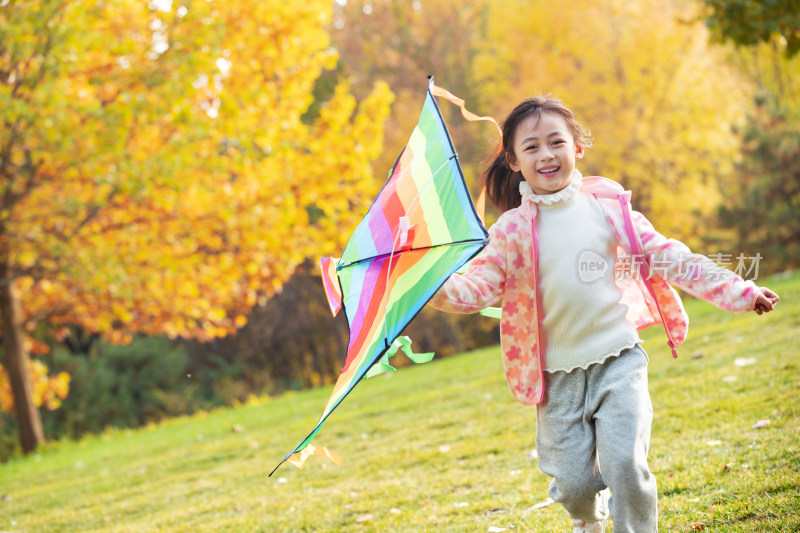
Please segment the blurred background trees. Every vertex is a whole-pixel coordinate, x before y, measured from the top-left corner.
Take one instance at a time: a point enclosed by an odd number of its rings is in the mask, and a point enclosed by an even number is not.
[[[387,175],[416,121],[429,73],[476,112],[502,119],[521,98],[549,92],[573,108],[596,139],[580,170],[622,181],[658,229],[706,253],[762,255],[761,275],[800,264],[800,105],[797,1],[701,0],[578,0],[560,6],[540,0],[316,0],[300,3],[245,0],[198,2],[163,0],[84,4],[48,0],[6,1],[0,6],[0,312],[3,320],[0,392],[1,457],[20,435],[31,450],[45,437],[75,436],[107,426],[132,426],[269,393],[334,382],[341,366],[347,339],[342,317],[331,319],[320,284],[316,257],[338,254]],[[425,311],[408,329],[417,349],[446,355],[497,341],[495,320]],[[483,163],[499,141],[491,125],[465,122],[449,103],[440,103],[473,193],[477,194]],[[36,421],[43,405],[44,428]]]
[[[770,260],[772,270],[800,265],[800,86],[797,82],[800,71],[800,2],[793,0],[782,2],[759,2],[724,0],[706,0],[712,13],[707,22],[717,40],[731,42],[738,46],[731,60],[749,83],[751,103],[746,120],[738,129],[742,158],[737,162],[736,175],[719,207],[719,228],[724,228],[721,240],[735,243],[736,248],[752,255],[760,253]]]
[[[368,163],[380,152],[383,122],[392,96],[387,86],[381,83],[358,104],[343,79],[314,117],[305,117],[316,78],[337,59],[325,27],[333,8],[325,1],[297,3],[251,1],[182,4],[132,1],[85,4],[54,1],[5,2],[0,13],[0,87],[4,125],[0,133],[0,296],[4,375],[10,387],[23,450],[33,450],[43,439],[29,368],[28,350],[47,351],[41,339],[64,340],[73,324],[113,342],[129,342],[135,332],[208,340],[231,333],[246,323],[246,313],[281,287],[305,258],[322,250],[332,253],[343,245],[346,232],[378,187]],[[47,326],[40,339],[31,334],[40,323]]]

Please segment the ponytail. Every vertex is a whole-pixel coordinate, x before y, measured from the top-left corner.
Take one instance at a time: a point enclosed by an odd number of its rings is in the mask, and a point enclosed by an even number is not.
[[[521,195],[519,191],[519,185],[524,179],[521,172],[514,172],[510,167],[508,163],[505,150],[501,148],[500,153],[496,156],[482,176],[482,180],[486,189],[487,195],[494,205],[502,212],[518,207],[521,203]]]

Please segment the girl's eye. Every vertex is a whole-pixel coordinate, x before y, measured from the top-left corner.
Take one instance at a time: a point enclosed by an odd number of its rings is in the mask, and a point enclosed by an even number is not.
[[[553,142],[553,145],[557,145],[565,143],[565,141],[561,140],[557,140]]]
[[[534,150],[538,148],[536,145],[531,145],[525,148],[526,151],[530,151]]]

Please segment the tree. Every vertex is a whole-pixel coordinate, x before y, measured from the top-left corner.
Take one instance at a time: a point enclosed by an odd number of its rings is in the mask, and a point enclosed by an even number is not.
[[[50,334],[56,338],[68,334],[67,324],[75,324],[117,342],[127,342],[135,331],[208,340],[231,332],[246,323],[245,312],[275,293],[307,255],[332,252],[344,246],[342,227],[351,227],[377,188],[369,166],[379,149],[391,94],[381,83],[358,106],[345,80],[313,117],[306,116],[315,80],[337,61],[324,26],[331,17],[331,6],[324,0],[302,2],[239,0],[221,3],[156,0],[149,4],[131,0],[85,5],[53,0],[8,2],[0,13],[0,107],[4,110],[0,135],[0,308],[4,365],[9,377],[24,451],[33,450],[43,439],[28,375],[29,332],[40,322],[51,324]]]
[[[384,154],[375,161],[375,167],[382,179],[388,173],[416,123],[427,82],[426,75],[433,75],[436,82],[465,100],[470,110],[479,114],[487,113],[489,100],[483,96],[477,82],[483,76],[491,76],[492,72],[483,72],[475,68],[474,62],[485,34],[490,1],[486,0],[447,0],[400,2],[389,0],[350,0],[337,3],[333,14],[332,42],[340,54],[339,70],[353,80],[356,93],[365,90],[376,78],[388,82],[396,96],[387,124]],[[459,159],[474,193],[478,192],[477,179],[486,154],[498,140],[496,129],[485,123],[469,123],[462,119],[457,108],[444,102],[440,107],[459,153]]]
[[[794,56],[800,49],[800,0],[704,0],[709,10],[706,20],[708,27],[722,40],[730,40],[739,45],[748,46],[770,41],[778,35],[786,46],[787,56]]]
[[[748,88],[725,59],[724,50],[708,45],[708,31],[697,21],[689,2],[650,0],[598,2],[583,0],[563,4],[534,0],[505,0],[492,3],[487,36],[475,66],[485,72],[495,72],[480,87],[494,98],[495,116],[502,117],[522,98],[546,92],[563,99],[594,134],[594,145],[580,165],[584,174],[600,174],[619,181],[633,192],[637,208],[646,212],[658,230],[696,245],[704,229],[704,218],[713,216],[720,196],[719,185],[731,176],[738,141],[730,125],[744,118]]]
[[[48,376],[48,367],[40,361],[31,361],[28,369],[32,387],[32,401],[36,407],[44,406],[50,410],[54,410],[61,406],[61,402],[68,394],[70,382],[70,376],[65,372],[60,372],[54,376]],[[14,408],[14,400],[6,372],[0,366],[0,411],[12,412]]]
[[[740,130],[742,151],[736,167],[736,175],[720,205],[719,213],[722,225],[732,228],[739,251],[753,257],[760,253],[764,261],[761,272],[767,273],[800,265],[800,154],[800,88],[796,81],[800,75],[800,56],[790,50],[789,42],[779,36],[771,36],[764,42],[748,46],[739,46],[732,54],[733,60],[753,88],[753,106]]]
[[[720,218],[723,226],[734,228],[739,252],[751,257],[762,257],[765,263],[760,270],[762,274],[800,265],[800,162],[800,123],[792,121],[769,101],[760,99],[755,112],[749,119],[743,133],[743,158],[737,169],[741,178],[731,186],[730,194],[720,208]]]

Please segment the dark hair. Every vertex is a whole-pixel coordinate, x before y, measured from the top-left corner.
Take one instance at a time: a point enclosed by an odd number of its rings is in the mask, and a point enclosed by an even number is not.
[[[542,112],[550,112],[563,117],[572,136],[576,146],[591,147],[591,137],[578,122],[572,111],[565,106],[559,99],[543,96],[538,96],[525,99],[513,109],[502,124],[502,140],[496,155],[482,177],[489,198],[500,210],[504,212],[519,206],[521,202],[521,195],[519,191],[519,184],[525,179],[520,172],[514,172],[509,165],[509,157],[514,157],[514,146],[516,130],[520,123],[531,116],[540,117]]]

